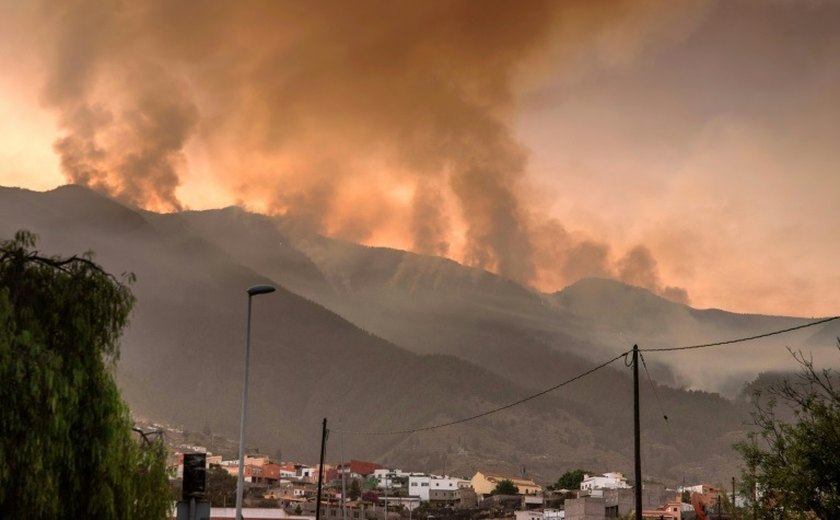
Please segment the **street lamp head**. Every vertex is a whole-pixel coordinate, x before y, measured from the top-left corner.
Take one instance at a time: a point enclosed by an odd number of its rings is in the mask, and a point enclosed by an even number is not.
[[[269,293],[273,292],[277,289],[270,285],[266,285],[257,285],[250,287],[247,291],[248,295],[251,296]]]

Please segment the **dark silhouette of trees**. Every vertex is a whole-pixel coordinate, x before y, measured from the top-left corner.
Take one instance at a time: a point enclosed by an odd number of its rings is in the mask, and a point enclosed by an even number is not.
[[[362,493],[361,486],[358,479],[353,478],[350,482],[348,492],[348,497],[352,500],[358,500]]]
[[[518,494],[519,490],[517,486],[510,480],[505,479],[497,483],[491,494],[496,495],[514,495]]]
[[[550,489],[566,489],[570,490],[579,489],[581,483],[585,474],[589,473],[588,471],[580,469],[576,469],[565,472],[562,476],[558,478],[557,482],[550,487]]]
[[[833,519],[840,518],[840,402],[840,390],[837,375],[829,369],[815,370],[812,359],[801,352],[791,352],[802,368],[795,379],[786,379],[763,393],[755,392],[753,419],[759,430],[735,446],[744,458],[743,491],[759,518],[812,518]]]
[[[134,302],[129,286],[133,279],[132,275],[117,279],[93,262],[90,255],[62,259],[38,255],[33,234],[19,232],[13,240],[0,243],[0,442],[0,512],[7,518],[166,518],[170,508],[165,449],[160,438],[138,436],[133,431],[128,409],[122,400],[112,372],[119,354],[118,342]]]
[[[233,507],[236,501],[237,478],[220,466],[216,465],[212,465],[206,473],[207,477],[206,483],[207,493],[207,498],[213,507]]]

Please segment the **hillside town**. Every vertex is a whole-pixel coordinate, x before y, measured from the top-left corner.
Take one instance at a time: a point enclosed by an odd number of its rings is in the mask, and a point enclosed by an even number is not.
[[[634,512],[634,486],[621,472],[608,472],[599,475],[580,472],[580,485],[568,489],[554,485],[542,485],[529,478],[524,470],[517,475],[480,470],[469,476],[442,475],[390,467],[372,461],[350,460],[332,465],[281,461],[266,455],[246,455],[244,462],[245,493],[243,518],[271,518],[312,519],[318,517],[333,520],[366,520],[500,518],[520,520],[603,520],[609,518],[624,518]],[[743,507],[744,501],[738,496],[708,484],[699,484],[672,489],[656,482],[644,482],[642,490],[643,518],[659,520],[730,519],[734,497],[735,507]],[[190,446],[193,452],[203,453],[207,474],[224,475],[222,479],[208,477],[207,494],[214,496],[210,519],[235,518],[233,495],[240,462],[207,452],[200,446]],[[173,451],[170,456],[170,476],[173,489],[179,488],[184,477],[184,451]],[[319,512],[317,512],[319,474],[323,478]]]

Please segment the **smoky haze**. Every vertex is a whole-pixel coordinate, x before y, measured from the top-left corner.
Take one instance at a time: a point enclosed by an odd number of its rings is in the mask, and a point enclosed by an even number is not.
[[[61,134],[53,144],[66,178],[139,206],[168,212],[183,209],[177,192],[186,174],[211,176],[236,200],[245,201],[269,213],[293,215],[314,230],[360,242],[399,244],[421,253],[448,256],[525,283],[552,290],[586,276],[610,276],[647,288],[681,302],[689,301],[685,290],[665,285],[658,272],[656,260],[644,244],[622,253],[598,238],[574,232],[529,202],[528,152],[513,133],[518,91],[550,65],[554,70],[582,52],[593,54],[595,61],[622,61],[637,48],[667,36],[670,26],[703,10],[683,7],[678,15],[666,2],[579,2],[533,1],[524,6],[511,2],[107,2],[75,0],[19,12],[23,26],[40,27],[36,53],[44,68],[41,102],[55,112]]]

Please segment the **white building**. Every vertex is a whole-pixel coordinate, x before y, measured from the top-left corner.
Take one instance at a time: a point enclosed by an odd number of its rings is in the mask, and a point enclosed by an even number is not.
[[[445,490],[452,491],[471,487],[471,481],[454,477],[419,474],[410,474],[408,484],[408,495],[419,497],[422,502],[428,502],[430,499],[430,493],[432,490],[439,491]]]
[[[394,489],[402,487],[399,481],[395,480],[395,479],[409,476],[409,474],[398,469],[383,469],[375,469],[372,476],[377,479],[377,488],[382,489]]]
[[[585,474],[580,486],[581,491],[588,491],[590,496],[596,497],[603,496],[603,489],[627,489],[631,487],[627,482],[626,478],[619,472],[612,472],[599,475],[591,475]]]

